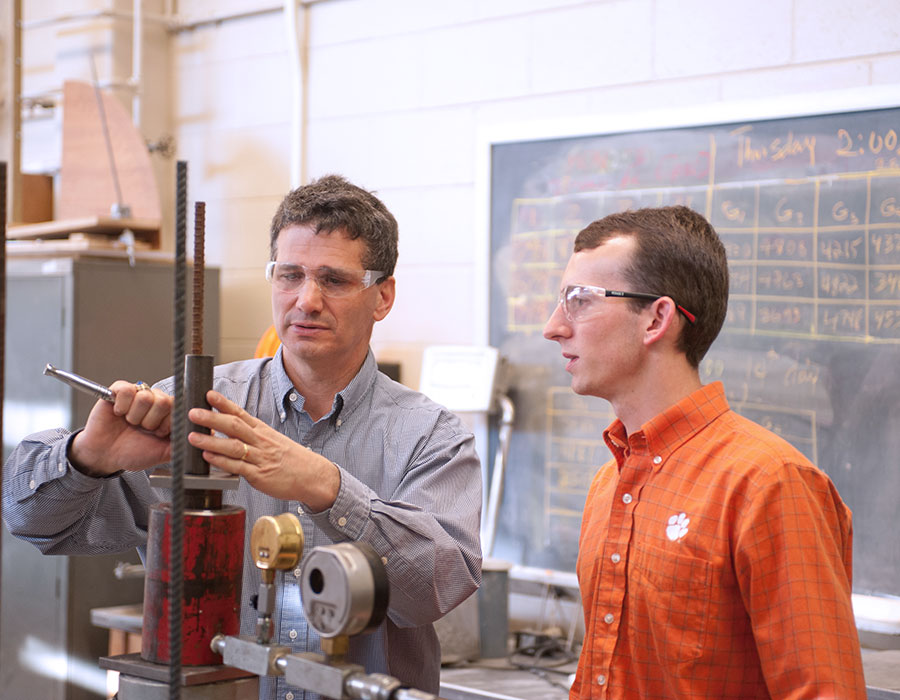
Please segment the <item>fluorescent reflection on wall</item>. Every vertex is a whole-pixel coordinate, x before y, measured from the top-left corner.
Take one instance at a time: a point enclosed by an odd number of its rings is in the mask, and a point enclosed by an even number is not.
[[[107,673],[98,667],[96,659],[91,662],[68,656],[60,649],[30,635],[25,637],[18,653],[18,661],[22,667],[38,675],[69,682],[71,684],[103,696],[107,694]]]

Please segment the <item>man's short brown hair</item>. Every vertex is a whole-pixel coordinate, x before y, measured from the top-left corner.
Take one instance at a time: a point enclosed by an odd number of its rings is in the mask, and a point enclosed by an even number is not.
[[[308,225],[314,228],[316,234],[340,231],[351,239],[361,238],[366,246],[366,253],[362,262],[365,269],[380,271],[387,277],[393,274],[398,254],[398,228],[396,220],[380,199],[338,175],[327,175],[290,191],[281,202],[272,220],[270,234],[270,255],[272,260],[276,259],[278,234],[285,228],[292,225]]]
[[[624,291],[642,292],[668,296],[697,317],[694,323],[684,322],[678,345],[692,366],[697,367],[720,331],[726,316],[729,285],[727,258],[724,246],[713,228],[703,216],[684,206],[645,208],[612,214],[590,224],[576,236],[574,252],[598,247],[611,238],[623,236],[635,238],[634,255],[624,273],[625,279],[632,288]],[[646,301],[629,299],[629,303],[638,308],[646,305]]]

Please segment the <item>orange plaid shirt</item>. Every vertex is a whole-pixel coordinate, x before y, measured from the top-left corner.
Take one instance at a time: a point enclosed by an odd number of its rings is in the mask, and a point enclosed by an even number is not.
[[[784,440],[730,410],[720,382],[701,388],[644,425],[642,431],[627,437],[622,423],[616,420],[603,435],[615,458],[600,469],[590,488],[583,519],[577,568],[587,632],[570,698],[680,698],[866,698],[860,648],[851,605],[851,515],[827,476]]]

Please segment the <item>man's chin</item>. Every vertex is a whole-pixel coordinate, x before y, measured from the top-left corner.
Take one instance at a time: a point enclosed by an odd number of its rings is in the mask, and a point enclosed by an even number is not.
[[[308,338],[292,338],[287,342],[283,342],[283,352],[299,359],[304,360],[310,360],[323,357],[327,354],[327,349],[320,343]]]
[[[579,395],[593,395],[590,389],[590,387],[583,382],[579,381],[577,377],[573,376],[571,380],[570,386],[573,392]]]

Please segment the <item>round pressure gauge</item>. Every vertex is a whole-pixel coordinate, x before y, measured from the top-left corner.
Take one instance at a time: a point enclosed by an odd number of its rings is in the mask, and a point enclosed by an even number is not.
[[[388,604],[388,581],[384,564],[371,545],[361,542],[353,542],[318,547],[312,550],[302,566],[301,575],[301,592],[304,611],[310,625],[324,638],[356,634],[373,630],[384,620]]]

